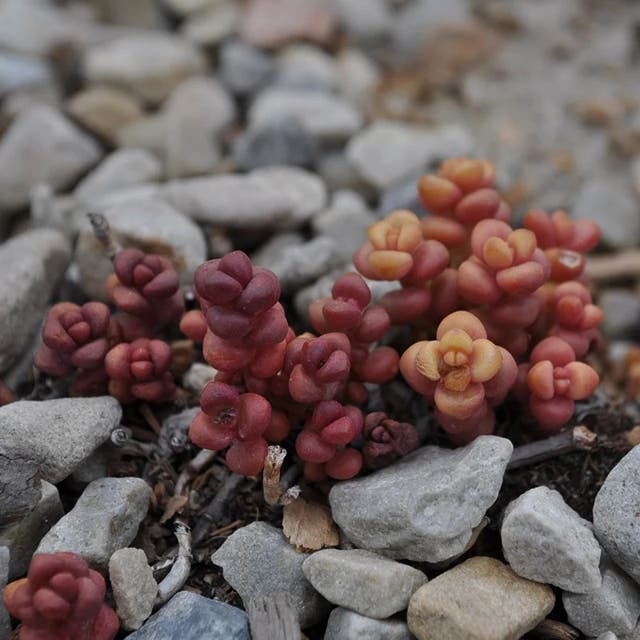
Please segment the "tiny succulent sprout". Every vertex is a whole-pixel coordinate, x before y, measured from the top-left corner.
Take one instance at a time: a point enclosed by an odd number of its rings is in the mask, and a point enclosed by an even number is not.
[[[589,251],[598,244],[601,234],[599,226],[595,222],[587,220],[573,221],[565,211],[559,210],[551,214],[539,209],[532,209],[524,216],[524,226],[536,235],[538,246],[544,250],[550,262],[551,267],[550,280],[557,282],[562,282],[578,278],[583,272],[585,264],[583,253]]]
[[[368,413],[364,420],[363,435],[365,441],[362,451],[365,466],[369,469],[376,469],[387,466],[396,460],[406,455],[417,448],[419,444],[419,435],[413,424],[400,422],[390,418],[383,412]]]
[[[555,335],[566,341],[573,349],[577,358],[583,358],[589,351],[592,345],[600,339],[598,328],[604,317],[603,311],[598,306],[593,304],[590,292],[583,284],[575,281],[569,281],[559,285],[554,289],[551,299],[551,316],[554,323],[549,331],[549,335]]]
[[[180,321],[180,329],[188,338],[197,343],[202,344],[204,340],[207,330],[207,324],[203,313],[199,310],[191,310],[183,315]]]
[[[599,383],[599,377],[595,370],[585,363],[576,361],[576,354],[570,345],[559,337],[552,336],[541,341],[532,351],[526,381],[530,393],[529,406],[531,413],[536,419],[542,431],[550,433],[558,430],[572,417],[574,410],[574,401],[585,399],[591,395]]]
[[[342,331],[346,332],[355,329],[362,323],[364,311],[371,302],[371,292],[363,278],[356,273],[351,272],[342,275],[334,283],[331,296],[318,299],[312,302],[309,307],[309,315],[312,326],[320,333],[328,333],[332,331]]]
[[[64,302],[55,305],[51,308],[45,321],[42,333],[43,341],[35,356],[35,366],[44,373],[58,377],[76,375],[71,389],[72,393],[105,393],[107,377],[104,368],[104,358],[109,349],[120,340],[120,331],[107,306],[99,302],[89,302],[81,306],[72,303]]]
[[[407,284],[416,283],[423,284],[439,274],[448,266],[449,252],[443,244],[436,240],[424,240],[419,219],[414,213],[406,210],[399,210],[390,214],[383,220],[373,224],[368,231],[369,242],[363,245],[354,255],[353,261],[358,271],[366,277],[375,280],[400,280]]]
[[[309,479],[318,480],[326,476],[342,480],[354,477],[361,470],[363,463],[362,454],[354,448],[344,448],[361,434],[363,426],[363,417],[360,410],[351,406],[345,406],[334,400],[327,400],[317,404],[311,417],[296,438],[296,452],[305,463],[305,474]]]
[[[131,332],[135,332],[136,336],[146,331],[150,335],[154,328],[163,327],[179,320],[184,312],[184,298],[180,290],[178,274],[170,261],[161,255],[149,254],[134,248],[119,250],[114,259],[114,274],[107,280],[107,290],[110,298],[120,311],[134,317],[125,319],[122,323],[127,338],[131,338]]]
[[[483,324],[477,317],[466,311],[457,311],[444,318],[438,327],[436,340],[417,342],[404,353],[400,362],[400,369],[408,384],[435,404],[437,410],[443,415],[458,421],[467,420],[479,412],[486,413],[485,407],[501,402],[515,382],[517,374],[517,365],[509,352],[489,341]],[[448,426],[440,420],[444,429]]]
[[[513,230],[509,225],[499,220],[483,220],[477,223],[471,235],[472,256],[460,265],[458,272],[458,291],[463,298],[474,304],[494,304],[504,296],[525,296],[532,293],[547,281],[550,271],[549,263],[545,255],[537,246],[534,233],[526,229]]]
[[[274,417],[270,403],[263,396],[253,393],[241,393],[232,386],[221,382],[214,381],[207,384],[201,395],[200,403],[202,411],[192,421],[189,431],[189,437],[196,445],[209,450],[218,451],[228,448],[225,457],[228,466],[233,472],[250,476],[258,474],[263,468],[268,449],[268,443],[265,436],[270,433],[280,439],[286,436],[285,430],[288,426],[288,421],[279,413]]]
[[[4,591],[4,602],[10,614],[21,621],[20,640],[113,640],[120,626],[116,613],[104,602],[106,590],[105,580],[99,573],[89,568],[86,562],[74,553],[36,554],[31,561],[27,577],[9,584]]]
[[[298,336],[287,345],[284,367],[285,372],[288,376],[288,387],[291,397],[297,402],[304,404],[312,404],[325,400],[333,399],[342,390],[351,370],[351,344],[345,333],[334,332],[315,337],[309,334]]]
[[[140,400],[151,402],[165,402],[174,399],[176,388],[170,369],[172,361],[172,351],[168,344],[162,340],[141,338],[129,343],[122,343],[116,346],[108,352],[105,358],[106,371],[109,377],[109,393],[124,403],[130,403]]]

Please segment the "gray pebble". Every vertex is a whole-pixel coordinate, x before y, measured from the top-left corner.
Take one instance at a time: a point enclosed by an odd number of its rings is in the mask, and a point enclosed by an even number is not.
[[[126,478],[114,477],[96,480],[87,486],[72,510],[60,519],[49,531],[42,540],[35,553],[50,553],[62,551],[71,551],[83,557],[90,565],[102,569],[106,568],[113,553],[118,550],[128,546],[136,536],[140,524],[146,515],[151,497],[151,489],[143,479],[132,477]]]
[[[36,229],[15,236],[0,246],[0,317],[0,373],[5,372],[20,356],[41,324],[48,304],[66,269],[70,258],[70,245],[65,236],[58,231],[51,229]]]
[[[363,122],[362,116],[352,105],[342,98],[322,91],[312,90],[301,90],[273,88],[264,91],[256,99],[249,110],[249,120],[252,125],[260,125],[286,114],[296,117],[310,134],[322,142],[339,142],[347,139],[359,130]]]
[[[0,546],[0,593],[7,584],[9,579],[10,553],[9,549],[5,546]],[[9,638],[11,631],[10,617],[5,607],[3,600],[0,598],[0,638]]]
[[[269,55],[239,40],[232,40],[223,44],[220,51],[219,72],[222,81],[234,94],[244,96],[252,94],[264,85],[274,71],[275,63]]]
[[[247,601],[254,597],[274,595],[280,593],[288,594],[303,629],[318,622],[326,615],[328,604],[312,587],[303,574],[302,565],[309,554],[299,553],[290,545],[280,530],[264,522],[255,522],[234,532],[212,556],[212,562],[222,568],[225,580],[235,589],[243,600]]]
[[[410,598],[417,589],[427,582],[427,578],[422,572],[407,565],[385,558],[374,553],[358,549],[348,550],[324,549],[312,554],[303,564],[304,574],[318,592],[332,603],[371,618],[383,619],[407,608]]]
[[[501,535],[505,558],[516,573],[523,577],[539,582],[551,584],[576,593],[586,593],[596,590],[602,583],[599,569],[601,549],[592,532],[591,523],[579,517],[577,513],[567,505],[559,493],[546,487],[536,487],[526,492],[508,505],[502,522]]]
[[[217,600],[210,599],[187,591],[181,591],[150,618],[143,627],[128,636],[128,640],[205,640],[250,640],[248,620],[244,611]]]
[[[375,551],[389,557],[431,562],[440,562],[451,558],[462,552],[472,537],[472,529],[480,523],[486,512],[496,499],[502,483],[504,472],[514,447],[509,440],[494,436],[480,436],[467,446],[452,450],[429,446],[419,449],[393,465],[363,478],[338,483],[332,488],[329,497],[334,519],[351,541],[358,547]]]
[[[350,262],[356,249],[366,241],[368,228],[377,221],[375,216],[369,211],[361,197],[353,191],[341,191],[336,193],[330,207],[312,219],[312,228],[317,235],[328,237],[334,241],[339,257],[346,262]]]
[[[64,514],[63,508],[57,488],[48,482],[41,481],[41,498],[33,510],[21,520],[10,526],[0,529],[0,547],[5,546],[9,548],[11,552],[9,579],[14,580],[26,575],[33,554],[42,538],[48,531]]]
[[[149,565],[145,554],[141,549],[129,548],[115,550],[109,561],[109,579],[116,604],[116,609],[124,628],[128,630],[134,630],[140,628],[146,619],[151,615],[155,598],[158,590],[158,586],[154,578],[152,569]]]
[[[318,150],[316,142],[301,125],[295,117],[285,116],[277,118],[262,125],[248,128],[235,142],[233,149],[233,156],[238,168],[247,171],[276,164],[298,166],[305,168],[313,167],[316,163],[318,155]]]
[[[182,80],[205,70],[205,61],[201,53],[189,41],[161,32],[141,32],[120,37],[90,48],[86,52],[82,63],[84,75],[89,82],[111,84],[127,89],[146,101],[157,104],[169,95]]]
[[[640,241],[640,207],[625,182],[596,178],[584,184],[576,196],[573,208],[573,217],[577,219],[587,219],[598,223],[602,232],[602,242],[612,248],[622,248],[635,247]]]
[[[0,216],[14,213],[26,207],[29,202],[30,190],[36,185],[43,182],[51,186],[55,192],[67,187],[84,172],[99,161],[101,154],[99,145],[53,108],[43,105],[38,105],[24,110],[11,125],[0,141]]]
[[[380,120],[373,123],[352,138],[347,145],[346,152],[347,156],[363,179],[379,190],[384,190],[396,182],[418,171],[425,170],[432,163],[450,156],[466,155],[473,147],[470,133],[460,125],[447,125],[437,128],[418,127],[398,122]]]
[[[632,338],[640,334],[640,294],[626,289],[609,287],[603,290],[598,299],[599,306],[605,310],[604,318],[600,328],[606,337],[615,339],[624,338]]]
[[[605,550],[617,564],[637,582],[640,583],[640,485],[638,481],[640,474],[640,446],[635,446],[610,472],[595,499],[593,509],[593,522],[596,535]]]
[[[282,292],[286,294],[295,292],[298,288],[315,280],[341,262],[333,239],[321,236],[306,242],[297,233],[283,233],[274,236],[257,252],[251,257],[255,265],[271,269],[279,278]]]
[[[308,44],[294,44],[284,49],[276,59],[276,73],[271,85],[289,89],[314,90],[331,92],[337,89],[338,79],[336,65],[334,58],[319,48]]]
[[[337,606],[330,614],[323,640],[412,640],[412,636],[405,622],[401,620],[381,620],[370,618]]]
[[[0,431],[3,435],[0,444],[0,524],[14,521],[32,509],[41,499],[41,478],[55,484],[66,478],[88,456],[100,445],[108,439],[113,429],[119,425],[122,409],[118,401],[109,396],[93,398],[68,398],[43,401],[19,401],[0,407]]]
[[[74,191],[74,195],[79,199],[88,202],[97,197],[121,189],[159,180],[162,175],[162,166],[156,156],[143,149],[124,149],[115,151],[108,156],[78,184]]]
[[[619,568],[608,558],[604,556],[601,563],[602,583],[600,588],[587,594],[576,594],[568,592],[563,593],[562,600],[570,623],[588,636],[596,636],[607,631],[611,631],[620,635],[627,634],[634,630],[640,616],[640,588]]]

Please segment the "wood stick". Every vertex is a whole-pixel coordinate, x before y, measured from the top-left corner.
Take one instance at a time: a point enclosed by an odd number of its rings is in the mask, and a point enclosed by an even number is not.
[[[620,279],[631,278],[640,278],[640,250],[628,250],[624,251],[602,255],[590,256],[587,259],[585,272],[589,279],[598,282]]]
[[[231,473],[224,480],[214,498],[209,504],[204,512],[200,515],[200,519],[194,527],[193,538],[194,546],[203,541],[207,535],[212,525],[219,525],[221,519],[228,504],[233,497],[243,481],[245,477],[239,474]]]
[[[593,449],[597,442],[597,435],[584,426],[578,426],[542,440],[535,441],[515,448],[507,469],[514,469],[530,465],[567,453],[579,450],[587,451]]]
[[[158,593],[153,606],[157,607],[165,603],[183,587],[190,574],[192,554],[191,547],[191,537],[189,527],[181,521],[176,521],[175,535],[178,541],[178,555],[169,573],[158,585]]]
[[[253,640],[301,640],[301,632],[296,613],[291,604],[287,595],[283,594],[272,596],[251,598],[246,604],[246,610],[249,618],[251,633]]]
[[[88,213],[87,215],[92,226],[93,232],[97,240],[101,243],[108,258],[113,261],[116,254],[121,248],[114,240],[107,220],[104,215],[97,213]]]
[[[575,629],[569,625],[564,623],[549,619],[545,619],[536,627],[532,630],[531,634],[543,640],[576,640],[580,637],[580,633]]]
[[[205,467],[213,461],[217,454],[217,452],[203,449],[183,468],[175,484],[174,495],[181,495],[185,490],[188,483]]]

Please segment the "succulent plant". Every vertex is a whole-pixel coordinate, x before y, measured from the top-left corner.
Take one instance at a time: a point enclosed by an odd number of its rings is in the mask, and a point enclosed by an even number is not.
[[[109,378],[109,393],[124,403],[131,403],[137,399],[149,402],[164,402],[174,399],[176,388],[170,369],[173,357],[171,349],[165,341],[154,339],[140,338],[130,343],[120,343],[108,352],[105,358],[106,371]]]
[[[327,400],[317,404],[311,417],[296,439],[296,452],[305,463],[305,473],[310,479],[317,480],[327,476],[336,479],[347,479],[357,475],[363,464],[362,454],[358,450],[346,447],[361,434],[363,423],[363,417],[361,411],[355,407],[345,406],[334,400]]]
[[[27,577],[9,584],[4,591],[4,602],[11,615],[21,621],[20,640],[113,640],[120,626],[116,613],[104,602],[106,590],[105,580],[99,573],[89,568],[86,562],[74,553],[36,554],[31,561]]]
[[[585,399],[591,395],[599,383],[599,377],[595,370],[585,363],[576,361],[576,354],[570,345],[559,337],[552,336],[541,341],[532,351],[526,379],[527,386],[530,393],[529,402],[529,409],[538,422],[543,431],[555,431],[570,419],[574,411],[574,401]]]
[[[114,274],[107,280],[107,291],[112,301],[123,314],[119,320],[125,336],[129,340],[141,337],[152,337],[155,330],[178,321],[184,312],[184,298],[180,289],[179,277],[171,262],[163,256],[146,253],[136,248],[127,248],[119,251],[114,258]]]
[[[78,394],[105,393],[107,386],[107,377],[104,365],[104,359],[110,348],[119,342],[121,335],[120,329],[107,306],[99,302],[89,302],[81,306],[71,303],[63,302],[55,305],[49,311],[42,330],[43,343],[35,354],[35,366],[42,372],[55,377],[75,376],[71,391]]]
[[[419,447],[419,436],[415,426],[409,423],[400,422],[388,417],[385,413],[380,411],[367,414],[364,421],[363,435],[365,443],[362,450],[365,466],[370,469],[377,469],[388,465]]]
[[[217,381],[208,383],[201,395],[200,403],[201,409],[191,424],[188,437],[198,446],[215,451],[227,449],[225,458],[230,470],[245,475],[256,475],[262,470],[267,453],[268,445],[265,435],[272,422],[272,409],[270,403],[260,395],[252,393],[240,393],[230,385]],[[276,424],[275,429],[281,428],[281,422]]]

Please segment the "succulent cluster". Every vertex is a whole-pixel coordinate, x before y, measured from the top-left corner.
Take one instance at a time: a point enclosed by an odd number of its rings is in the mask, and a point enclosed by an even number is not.
[[[355,272],[343,274],[335,282],[330,295],[310,303],[309,318],[314,333],[295,334],[280,302],[280,284],[274,272],[254,265],[246,254],[239,250],[200,265],[195,274],[195,293],[199,308],[186,312],[177,274],[167,259],[131,248],[118,251],[107,289],[118,313],[101,303],[55,305],[47,319],[36,363],[41,370],[55,376],[72,376],[75,393],[108,391],[123,402],[169,400],[177,393],[171,370],[172,352],[156,333],[178,322],[183,333],[202,346],[203,357],[218,372],[200,396],[201,410],[189,429],[193,443],[214,451],[223,451],[230,470],[250,476],[262,471],[269,443],[283,443],[296,451],[310,480],[351,478],[365,466],[375,470],[414,450],[420,441],[415,427],[378,411],[366,414],[369,386],[385,384],[400,374],[434,409],[434,416],[455,445],[494,431],[494,409],[511,394],[522,402],[543,433],[558,430],[573,416],[574,401],[588,397],[598,384],[598,374],[582,360],[600,340],[601,310],[593,304],[584,274],[584,252],[598,244],[599,228],[591,222],[573,222],[564,211],[531,210],[524,218],[524,228],[511,228],[509,206],[495,188],[495,170],[488,161],[463,158],[445,160],[436,175],[425,175],[418,181],[418,195],[429,215],[421,219],[411,211],[397,210],[369,228],[367,242],[354,253]],[[388,332],[393,325],[404,325],[416,341],[399,354]],[[365,278],[398,282],[398,286],[375,302]]]
[[[494,429],[493,407],[503,402],[509,392],[515,390],[543,431],[558,430],[573,414],[573,400],[587,398],[599,383],[597,373],[580,360],[601,340],[598,328],[603,312],[593,303],[585,282],[583,253],[596,245],[601,235],[596,224],[587,221],[573,222],[565,212],[530,211],[524,218],[525,228],[513,229],[509,224],[510,208],[494,188],[495,171],[487,161],[458,158],[445,161],[436,175],[424,175],[417,184],[421,202],[430,214],[419,222],[411,212],[396,211],[370,229],[369,242],[356,252],[354,262],[363,275],[399,281],[401,287],[379,300],[396,324],[410,323],[419,332],[435,335],[435,340],[422,340],[412,345],[401,358],[400,369],[407,382],[435,407],[436,418],[455,443],[462,443]],[[437,242],[429,259],[419,251],[430,242]],[[428,265],[423,272],[415,265]]]
[[[106,590],[105,580],[99,573],[89,568],[86,562],[75,553],[36,554],[31,561],[27,577],[9,584],[3,592],[4,603],[10,614],[21,622],[20,640],[113,640],[120,626],[119,619],[114,611],[104,602]]]
[[[122,249],[114,256],[114,272],[107,281],[107,292],[119,312],[114,313],[103,302],[89,302],[81,306],[66,302],[54,305],[46,317],[42,332],[43,343],[35,354],[35,366],[42,372],[51,376],[71,379],[70,392],[74,395],[95,395],[109,393],[125,404],[138,400],[161,402],[173,399],[176,389],[170,369],[172,361],[172,350],[166,342],[154,338],[157,330],[179,320],[184,312],[184,299],[179,287],[178,273],[167,259],[158,255],[148,255],[137,249]]]

